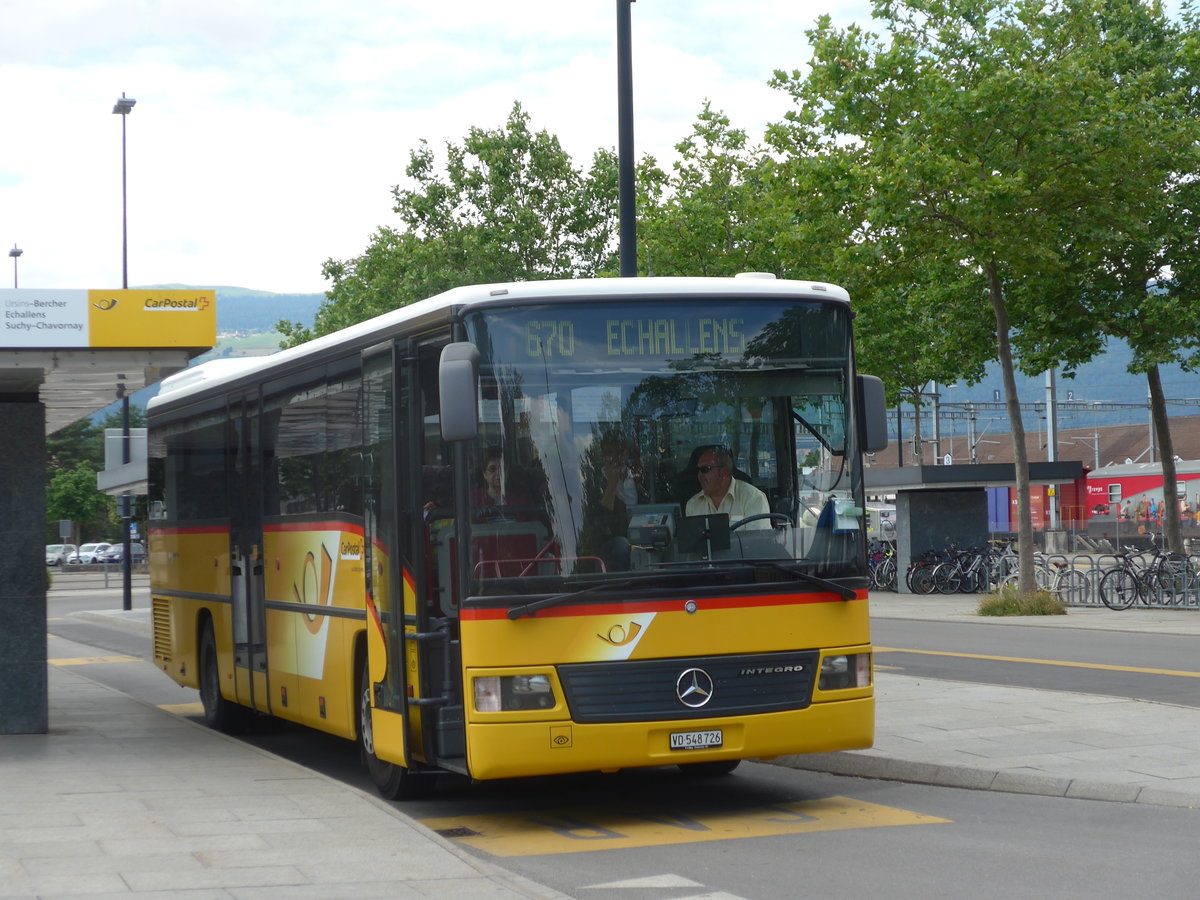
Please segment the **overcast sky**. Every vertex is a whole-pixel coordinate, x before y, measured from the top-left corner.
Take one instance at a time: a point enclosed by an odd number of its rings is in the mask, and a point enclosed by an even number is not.
[[[389,196],[418,140],[460,142],[471,126],[499,128],[516,100],[530,113],[533,128],[556,134],[580,167],[597,148],[616,148],[615,0],[526,0],[519,2],[380,0],[41,0],[6,4],[0,36],[0,79],[7,101],[0,141],[0,248],[21,247],[17,273],[22,288],[108,288],[121,286],[121,119],[110,111],[123,92],[138,102],[127,120],[129,284],[228,285],[279,292],[320,292],[327,287],[320,271],[323,260],[358,256],[378,225],[394,222]],[[639,0],[632,7],[636,150],[669,161],[673,144],[687,135],[706,98],[756,139],[789,108],[786,96],[765,86],[775,68],[801,68],[809,58],[804,33],[828,7],[814,0]],[[870,23],[867,4],[857,1],[836,6],[838,23]],[[11,260],[1,256],[0,286],[12,287]]]

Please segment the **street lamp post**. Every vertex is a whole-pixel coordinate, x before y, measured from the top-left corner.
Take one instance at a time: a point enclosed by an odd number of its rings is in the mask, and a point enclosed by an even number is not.
[[[18,248],[14,242],[13,248],[7,254],[13,259],[14,281],[14,289],[18,289],[18,260],[24,251]]]
[[[113,107],[112,113],[121,116],[122,126],[122,289],[128,289],[127,194],[126,143],[126,119],[137,101],[126,97],[124,91]],[[130,530],[132,516],[132,495],[125,493],[120,497],[123,538],[122,576],[123,586],[123,610],[132,609],[131,583],[132,565],[131,555],[132,545]],[[119,396],[122,401],[123,462],[128,463],[130,458],[129,400],[123,380],[118,389]]]
[[[136,99],[126,98],[124,93],[115,103],[111,112],[121,116],[122,126],[122,268],[123,272],[122,285],[123,289],[128,289],[128,253],[127,230],[127,184],[126,161],[126,119],[136,103]]]

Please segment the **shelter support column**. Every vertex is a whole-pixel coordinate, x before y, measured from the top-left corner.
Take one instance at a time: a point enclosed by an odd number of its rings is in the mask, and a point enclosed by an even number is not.
[[[45,556],[45,408],[34,393],[25,398],[11,396],[0,399],[0,419],[4,424],[6,453],[0,454],[0,545],[6,549],[0,555],[0,677],[0,734],[39,734],[48,732],[47,642]]]
[[[986,546],[989,535],[986,490],[979,488],[898,491],[896,500],[898,592],[908,593],[905,577],[909,564],[927,550],[942,551],[952,544],[961,549]]]

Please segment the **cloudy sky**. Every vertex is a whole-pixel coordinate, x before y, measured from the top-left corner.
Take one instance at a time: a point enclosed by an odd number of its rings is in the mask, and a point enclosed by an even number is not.
[[[20,287],[100,288],[121,286],[121,120],[111,109],[123,92],[138,102],[127,120],[129,284],[229,285],[279,292],[322,292],[321,263],[359,255],[376,226],[393,221],[389,195],[419,139],[460,141],[471,126],[500,127],[515,100],[530,114],[534,128],[556,134],[581,167],[599,147],[616,148],[615,0],[525,0],[521,3],[395,0],[42,0],[6,4],[0,38],[0,80],[8,103],[0,139],[0,248],[21,247],[18,271]],[[787,110],[787,98],[765,86],[775,68],[800,68],[808,58],[804,33],[828,7],[816,0],[640,0],[632,6],[636,150],[668,161],[674,143],[687,135],[706,98],[755,137]],[[836,22],[870,22],[865,2],[838,5]],[[0,286],[11,287],[11,269],[0,269]]]

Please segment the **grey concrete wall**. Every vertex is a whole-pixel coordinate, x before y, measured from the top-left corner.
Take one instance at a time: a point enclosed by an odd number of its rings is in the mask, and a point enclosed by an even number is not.
[[[4,453],[0,455],[0,548],[0,624],[0,734],[31,734],[48,732],[47,651],[45,557],[45,409],[35,396],[28,402],[0,402],[0,425],[4,433]]]
[[[989,538],[987,494],[983,488],[901,491],[896,495],[898,586],[899,592],[907,592],[904,576],[911,561],[927,550],[942,550],[952,544],[960,548],[985,547]]]

